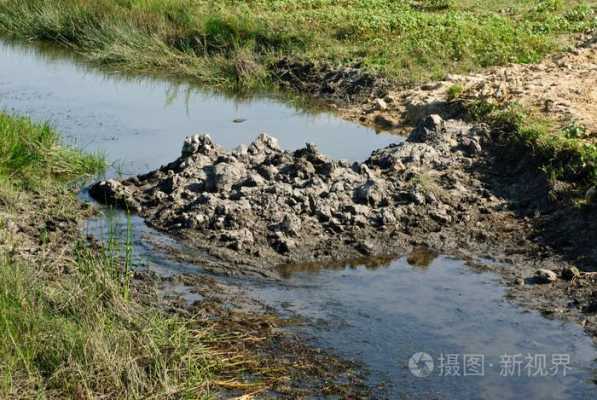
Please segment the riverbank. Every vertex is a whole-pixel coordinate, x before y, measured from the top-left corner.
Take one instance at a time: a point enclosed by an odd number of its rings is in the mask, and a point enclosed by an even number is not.
[[[178,398],[182,397],[207,398],[273,391],[282,396],[323,391],[322,385],[331,393],[355,393],[367,390],[354,381],[334,386],[334,376],[357,376],[353,366],[313,351],[292,338],[277,331],[283,322],[270,315],[227,310],[220,300],[207,300],[198,305],[181,303],[180,299],[162,294],[161,290],[170,280],[132,270],[130,247],[126,237],[112,237],[103,245],[81,236],[80,224],[95,212],[74,195],[80,181],[102,171],[105,165],[103,158],[60,146],[58,134],[46,125],[33,124],[29,120],[0,114],[0,211],[2,227],[0,231],[0,299],[1,329],[0,398],[43,398]],[[179,277],[178,281],[215,298],[215,292],[225,293],[226,288],[197,278]]]
[[[594,13],[590,3],[575,0],[557,1],[526,1],[515,4],[501,1],[382,1],[342,2],[282,1],[230,2],[153,0],[147,1],[98,1],[64,0],[48,2],[41,0],[16,1],[6,0],[0,2],[0,33],[19,39],[50,41],[69,48],[95,63],[126,71],[161,73],[199,80],[205,85],[228,89],[269,89],[280,84],[310,95],[322,94],[340,101],[352,101],[390,84],[404,84],[443,78],[447,73],[465,73],[510,62],[527,63],[536,62],[546,55],[573,43],[570,34],[581,33],[595,26]]]
[[[591,92],[582,93],[562,74],[576,76],[575,85],[592,88],[596,59],[595,44],[589,40],[585,46],[529,67],[514,65],[478,76],[464,77],[405,92],[396,92],[338,111],[347,117],[359,115],[360,123],[380,119],[409,122],[408,111],[441,113],[447,121],[436,115],[420,121],[405,143],[378,150],[364,163],[351,165],[327,158],[310,145],[291,154],[277,149],[274,138],[264,137],[234,152],[224,152],[207,137],[188,138],[180,158],[156,171],[120,182],[101,183],[94,188],[96,199],[136,210],[154,226],[193,244],[223,262],[211,265],[229,273],[270,275],[274,265],[308,262],[336,261],[352,257],[390,257],[408,253],[418,246],[427,246],[441,253],[453,255],[502,274],[516,301],[550,315],[578,320],[590,334],[595,335],[595,277],[594,222],[595,152]],[[549,96],[542,99],[556,106],[546,110],[537,103],[542,86],[549,87]],[[529,84],[521,90],[506,80],[495,83],[495,77],[504,75]],[[159,212],[166,205],[170,213]]]

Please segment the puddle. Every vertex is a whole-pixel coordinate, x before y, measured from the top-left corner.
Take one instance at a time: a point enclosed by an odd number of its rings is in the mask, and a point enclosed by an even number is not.
[[[496,277],[488,273],[474,273],[459,261],[422,253],[407,261],[371,260],[322,268],[316,265],[285,269],[283,284],[259,284],[254,281],[238,282],[252,295],[277,309],[281,314],[310,321],[297,329],[318,345],[365,364],[371,371],[372,385],[384,384],[383,395],[393,399],[594,399],[597,391],[593,381],[597,380],[596,352],[591,341],[577,325],[547,319],[508,303]],[[328,114],[310,114],[265,98],[248,101],[240,101],[203,91],[191,85],[151,79],[134,79],[103,74],[55,53],[0,43],[0,108],[16,114],[30,115],[36,120],[48,120],[68,136],[67,140],[91,151],[102,151],[119,166],[115,172],[130,174],[144,172],[177,158],[185,135],[209,131],[217,142],[229,148],[252,141],[260,131],[265,131],[279,138],[282,146],[291,150],[311,141],[332,157],[363,161],[372,150],[400,140],[338,119]],[[176,247],[177,243],[145,226],[140,219],[115,212],[112,221],[102,218],[89,221],[87,232],[103,237],[110,226],[125,232],[131,225],[137,264],[167,275],[178,272],[201,272],[201,267],[169,261],[156,252],[148,238]],[[414,353],[427,353],[433,363],[433,370],[412,369],[428,377],[416,377],[408,366]],[[464,376],[464,356],[483,356],[484,374]],[[556,357],[565,358],[566,376],[561,369],[551,377]],[[175,287],[179,294],[193,301],[201,299],[183,287]],[[421,357],[415,367],[430,367],[429,359]],[[527,376],[546,371],[550,376]],[[537,365],[529,365],[528,354]],[[459,376],[439,376],[451,372]],[[445,359],[442,367],[440,360],[442,353]]]

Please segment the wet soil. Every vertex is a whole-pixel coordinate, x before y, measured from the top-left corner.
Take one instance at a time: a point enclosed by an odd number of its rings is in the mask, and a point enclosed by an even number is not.
[[[500,207],[499,200],[485,194],[480,181],[459,172],[473,165],[486,137],[486,129],[452,121],[444,121],[438,116],[431,116],[420,124],[405,142],[377,150],[363,163],[349,163],[330,159],[311,144],[292,152],[281,150],[274,138],[262,134],[251,144],[230,152],[218,146],[207,136],[187,137],[180,158],[157,170],[121,181],[111,180],[99,182],[91,187],[90,194],[98,201],[139,213],[151,225],[178,237],[224,262],[238,265],[239,273],[244,273],[243,265],[268,271],[281,264],[345,260],[358,257],[396,256],[414,243],[424,240],[439,251],[452,251],[462,246],[448,238],[463,236],[453,232],[467,222],[471,227],[467,236],[480,231],[491,213],[489,208]],[[485,206],[485,212],[478,212],[479,202]]]

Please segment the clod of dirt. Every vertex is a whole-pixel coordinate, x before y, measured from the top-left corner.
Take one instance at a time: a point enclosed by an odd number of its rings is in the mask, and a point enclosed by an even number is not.
[[[471,163],[469,147],[471,142],[481,145],[483,130],[460,122],[444,121],[438,116],[431,116],[422,122],[405,142],[374,151],[367,161],[360,163],[333,160],[324,155],[312,144],[292,152],[281,150],[275,138],[262,134],[251,144],[229,152],[215,144],[208,135],[196,135],[185,140],[180,158],[158,170],[122,181],[102,181],[91,187],[91,195],[99,201],[130,209],[142,215],[152,226],[183,237],[194,245],[228,262],[266,268],[285,263],[346,259],[364,255],[379,256],[396,254],[409,247],[413,234],[436,233],[467,220],[474,221],[479,214],[468,210],[480,202],[489,203],[481,195],[471,196],[474,191],[482,192],[478,182],[472,182],[455,170]],[[456,245],[439,237],[435,241]],[[437,249],[444,243],[434,243]]]
[[[558,278],[556,273],[550,270],[544,269],[541,269],[537,270],[534,277],[536,283],[545,284],[556,282]]]
[[[281,86],[304,94],[308,94],[316,98],[332,100],[341,103],[349,104],[356,101],[360,101],[372,95],[383,96],[386,89],[389,85],[387,81],[364,71],[359,65],[341,68],[336,68],[331,65],[324,63],[317,64],[284,58],[272,65],[271,69]]]

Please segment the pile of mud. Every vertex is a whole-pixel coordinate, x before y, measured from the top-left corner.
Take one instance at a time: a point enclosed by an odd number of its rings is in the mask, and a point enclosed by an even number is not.
[[[217,146],[207,135],[188,137],[177,160],[152,172],[120,181],[110,180],[97,183],[91,189],[91,195],[100,202],[127,208],[143,216],[149,224],[159,229],[182,237],[195,246],[225,261],[265,268],[288,263],[349,259],[354,257],[395,255],[409,247],[417,236],[430,240],[428,233],[439,233],[451,226],[473,225],[469,232],[475,233],[474,223],[486,214],[480,204],[498,200],[484,195],[482,185],[461,172],[481,150],[485,130],[453,121],[443,121],[439,116],[431,116],[422,122],[406,141],[376,151],[362,164],[328,159],[313,144],[292,152],[281,150],[276,139],[263,134],[248,146],[229,151]],[[450,243],[449,234],[435,237],[434,249]]]

